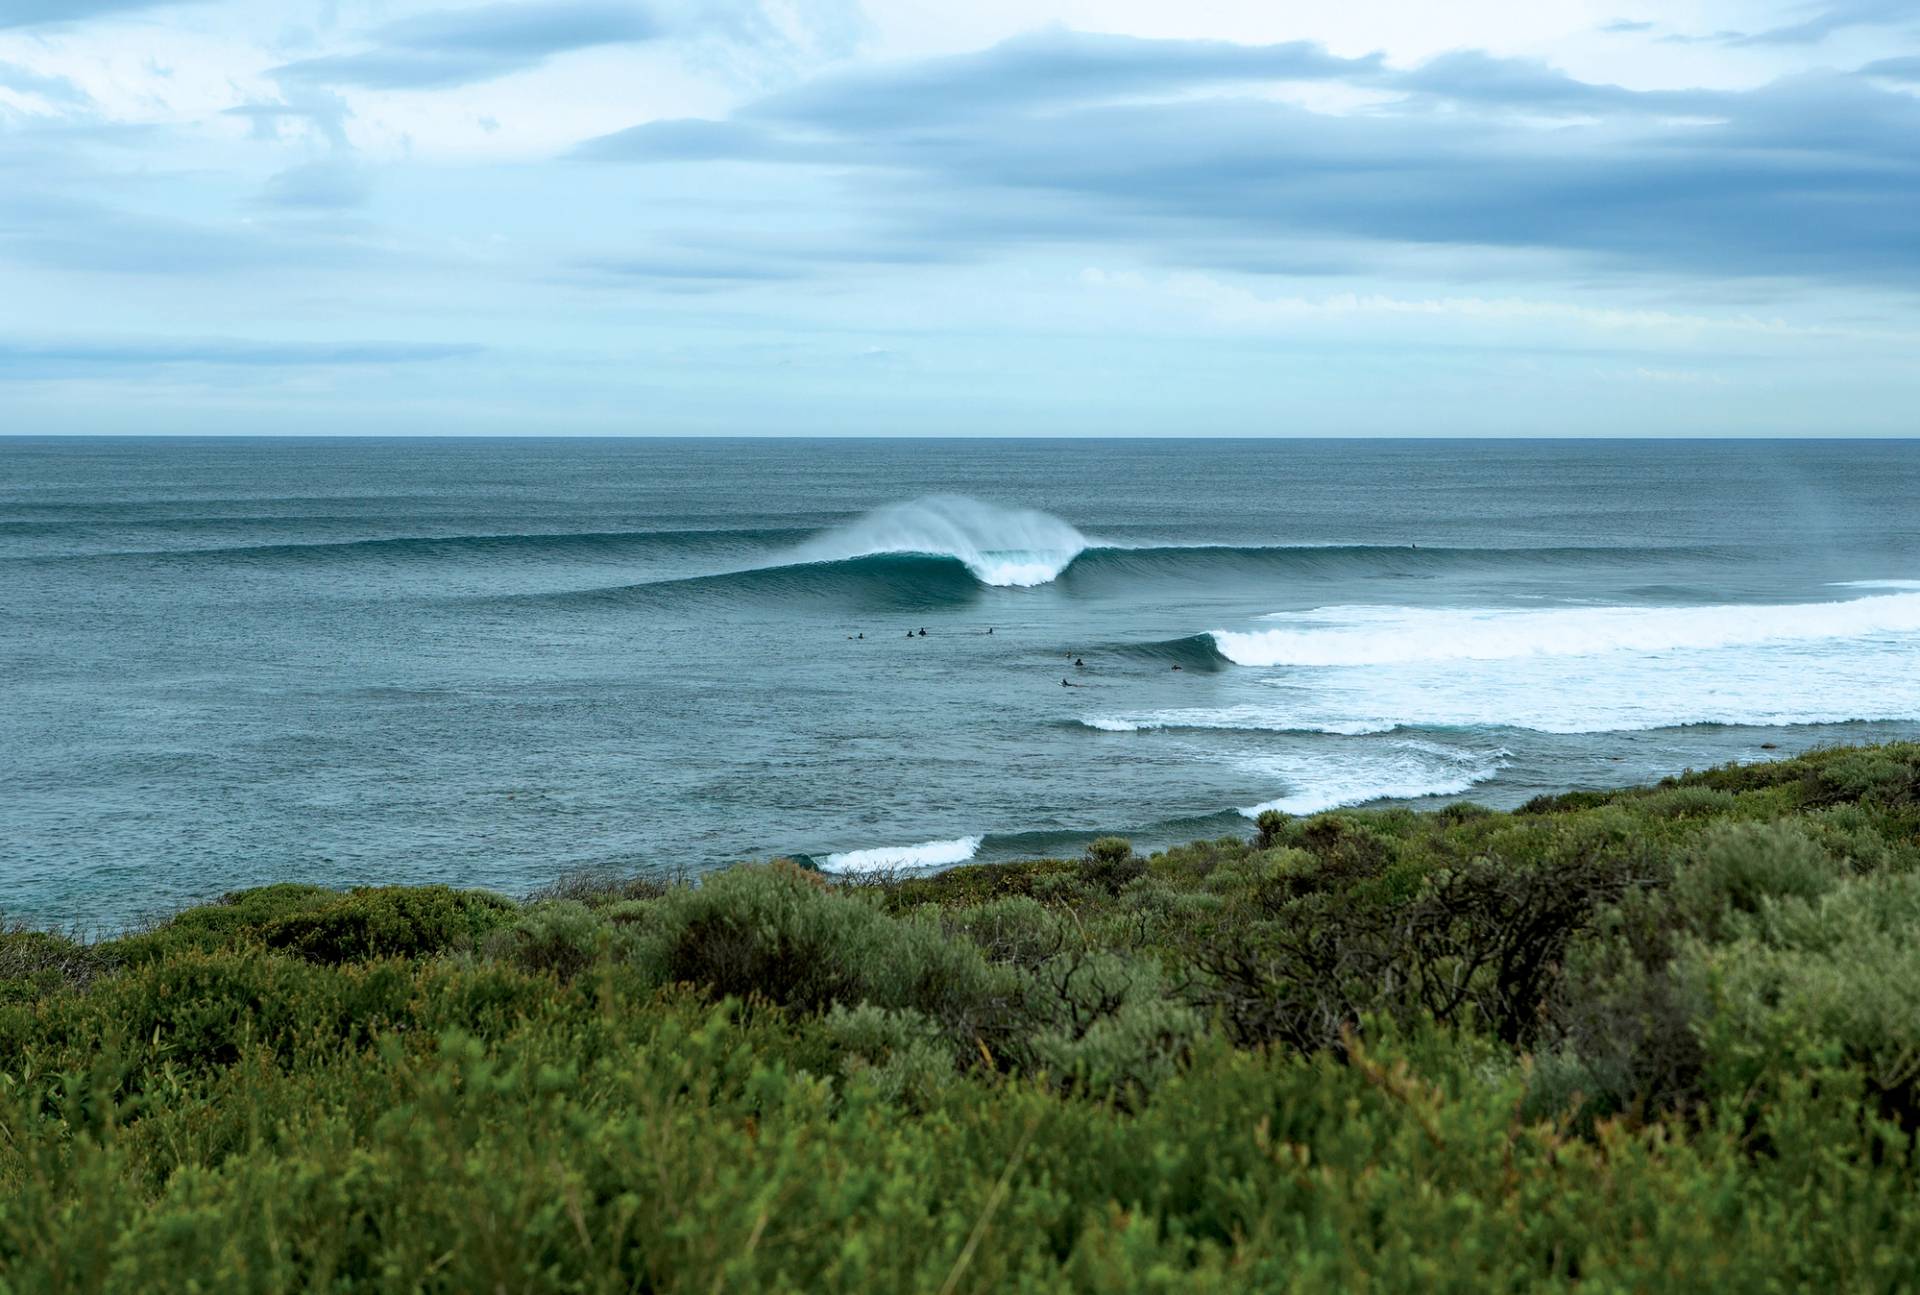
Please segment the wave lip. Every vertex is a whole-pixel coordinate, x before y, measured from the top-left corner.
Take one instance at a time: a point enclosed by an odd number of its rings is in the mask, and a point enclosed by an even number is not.
[[[1066,521],[1038,510],[1005,508],[962,496],[930,496],[884,507],[800,545],[789,558],[793,563],[823,563],[888,554],[912,554],[952,558],[963,564],[980,582],[991,586],[1031,587],[1050,583],[1090,545],[1088,539]]]
[[[844,874],[860,874],[951,866],[966,862],[975,856],[984,838],[981,834],[948,840],[924,842],[919,844],[893,847],[880,847],[828,854],[818,862],[822,871]]]
[[[1261,619],[1287,623],[1288,628],[1243,632],[1216,630],[1210,636],[1223,655],[1236,664],[1261,667],[1389,665],[1439,661],[1491,661],[1541,657],[1591,656],[1617,652],[1653,653],[1856,639],[1880,634],[1920,632],[1920,593],[1899,593],[1824,603],[1687,607],[1586,607],[1543,609],[1455,609],[1394,606],[1335,606],[1302,613],[1275,613]]]

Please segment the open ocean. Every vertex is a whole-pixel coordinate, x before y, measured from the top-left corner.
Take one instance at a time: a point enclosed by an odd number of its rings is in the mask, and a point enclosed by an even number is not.
[[[0,911],[99,929],[266,881],[443,882],[521,892],[577,867],[692,869],[787,854],[842,873],[1060,854],[1109,832],[1148,846],[1250,829],[1250,812],[1465,799],[1508,807],[1545,791],[1632,783],[1714,763],[1920,733],[1920,441],[159,440],[0,439]]]

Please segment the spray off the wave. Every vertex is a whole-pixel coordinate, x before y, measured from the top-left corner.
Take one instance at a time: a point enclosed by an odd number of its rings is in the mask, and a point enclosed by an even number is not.
[[[885,554],[917,554],[955,558],[985,585],[1029,587],[1050,583],[1090,544],[1086,536],[1060,518],[1035,510],[1005,508],[960,496],[930,496],[903,503],[886,506],[802,544],[792,555],[795,562],[829,562]]]

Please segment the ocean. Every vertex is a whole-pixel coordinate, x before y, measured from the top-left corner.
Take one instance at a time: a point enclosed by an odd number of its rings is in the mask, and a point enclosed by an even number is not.
[[[267,881],[448,883],[523,892],[576,868],[695,870],[785,854],[845,874],[1068,853],[1109,832],[1146,847],[1251,830],[1250,814],[1376,804],[1512,806],[1544,792],[1638,782],[1713,763],[1920,734],[1920,441],[95,439],[0,438],[0,909],[8,916],[102,930]]]

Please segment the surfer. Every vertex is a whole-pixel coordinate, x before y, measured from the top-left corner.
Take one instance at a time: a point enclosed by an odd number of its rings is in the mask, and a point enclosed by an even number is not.
[[[1084,669],[1085,665],[1084,660],[1080,658],[1076,658],[1074,662],[1075,667],[1079,669]]]
[[[1063,677],[1060,684],[1064,687],[1078,687],[1082,685],[1070,683],[1067,679]]]
[[[989,626],[986,631],[986,635],[990,636],[994,633],[993,627]]]
[[[918,632],[918,637],[927,637],[929,632],[923,627]]]

